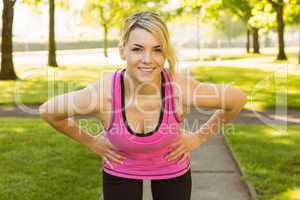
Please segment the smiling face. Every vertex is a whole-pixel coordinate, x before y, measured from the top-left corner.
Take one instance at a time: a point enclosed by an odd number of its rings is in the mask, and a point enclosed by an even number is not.
[[[164,66],[165,58],[163,54],[162,47],[158,39],[151,33],[144,29],[140,28],[134,28],[130,33],[129,38],[127,42],[124,47],[120,47],[120,54],[121,58],[127,62],[127,70],[126,72],[133,80],[141,83],[154,81],[160,78],[160,74]]]

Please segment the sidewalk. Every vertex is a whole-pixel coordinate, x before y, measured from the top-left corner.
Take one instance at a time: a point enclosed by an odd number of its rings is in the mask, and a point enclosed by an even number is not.
[[[264,112],[255,111],[249,110],[242,110],[238,117],[231,123],[238,124],[262,124],[266,123],[275,124],[300,124],[300,110],[288,110],[287,115],[281,114],[276,113],[272,110],[268,110]],[[18,107],[8,106],[0,106],[0,117],[39,117],[38,106],[26,106],[26,110],[30,111],[30,113],[24,111]],[[209,112],[212,113],[212,110],[202,109],[203,113],[199,113],[194,109],[187,115],[186,120],[190,121],[188,122],[187,127],[192,127],[192,121],[198,120],[203,122],[207,120],[210,116]]]
[[[222,135],[218,135],[210,138],[205,144],[199,147],[196,151],[192,152],[191,157],[192,181],[192,196],[191,200],[250,200],[251,198],[247,187],[241,180],[241,174],[235,163],[234,159],[226,145],[226,143]],[[144,200],[152,200],[150,181],[144,181]],[[192,123],[198,115],[198,120],[205,123],[205,117],[199,118],[200,114],[193,110],[186,118],[188,123]],[[187,125],[187,127],[192,127],[192,125]],[[188,130],[192,129],[187,128]]]
[[[192,180],[192,200],[250,200],[247,188],[244,184],[240,179],[241,177],[239,171],[236,167],[233,159],[225,144],[224,140],[222,136],[218,136],[211,139],[197,150],[192,153],[191,158]],[[144,200],[152,200],[150,184],[150,181],[144,181]]]

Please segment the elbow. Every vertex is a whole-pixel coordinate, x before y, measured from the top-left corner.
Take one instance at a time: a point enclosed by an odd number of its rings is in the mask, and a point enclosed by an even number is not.
[[[43,117],[41,118],[46,119],[49,115],[47,109],[47,104],[45,103],[41,105],[40,105],[38,110],[40,117]]]
[[[54,112],[55,109],[54,109],[52,104],[47,102],[41,105],[40,105],[38,109],[40,117],[47,121],[48,122],[55,122],[63,120],[67,118],[67,116],[65,114],[57,112]]]
[[[247,102],[247,96],[245,92],[238,88],[234,87],[233,87],[231,91],[230,95],[228,99],[228,110],[242,110],[244,106]]]
[[[247,102],[247,94],[245,92],[241,91],[241,98],[242,106],[244,106]]]
[[[236,100],[236,105],[239,105],[241,110],[247,102],[247,95],[244,91],[240,90],[238,90],[237,99],[236,97],[237,102]]]

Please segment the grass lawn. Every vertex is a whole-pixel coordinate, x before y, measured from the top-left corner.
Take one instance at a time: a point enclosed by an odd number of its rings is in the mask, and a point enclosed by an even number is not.
[[[0,178],[0,199],[7,200],[30,200],[34,199],[45,200],[61,199],[66,200],[98,199],[102,188],[101,157],[90,151],[78,143],[59,133],[52,128],[40,119],[10,118],[0,118]],[[246,177],[254,186],[261,200],[297,200],[290,197],[299,195],[300,189],[300,133],[299,135],[300,126],[289,125],[287,133],[277,131],[270,127],[263,125],[235,125],[235,130],[234,134],[227,135],[230,143],[236,153],[244,168],[248,177]],[[93,135],[101,130],[101,126],[94,120],[82,120],[80,122],[83,127]]]
[[[235,133],[227,135],[229,142],[241,163],[248,177],[246,177],[254,186],[260,200],[300,200],[300,125],[288,125],[288,132],[279,131],[264,125],[235,125]]]
[[[203,82],[220,83],[230,83],[244,90],[248,95],[248,101],[246,108],[258,110],[271,109],[275,108],[276,106],[285,106],[285,102],[278,102],[275,95],[282,94],[288,90],[287,103],[288,108],[300,109],[300,76],[289,74],[286,78],[276,78],[279,74],[251,68],[225,67],[202,67],[200,66],[192,69],[192,74],[195,79]],[[24,75],[32,71],[37,74],[23,79],[19,81],[0,81],[0,86],[1,90],[0,97],[0,105],[15,105],[19,103],[30,105],[38,105],[44,102],[49,98],[56,95],[79,89],[84,87],[89,83],[93,82],[98,79],[102,70],[112,70],[106,66],[101,67],[91,66],[86,67],[70,66],[64,66],[57,69],[49,68],[38,69],[29,67],[19,70],[18,74]]]
[[[276,63],[281,63],[285,64],[289,63],[296,64],[298,61],[298,50],[299,49],[291,47],[293,48],[286,48],[286,53],[288,60],[286,60],[280,61],[276,60],[277,54],[277,50],[276,48],[270,51],[270,49],[268,50],[263,48],[261,53],[260,54],[254,53],[243,53],[235,54],[223,52],[223,54],[217,54],[211,53],[208,55],[202,55],[201,59],[204,61],[214,61],[218,59],[223,60],[236,60],[252,58],[270,58]],[[199,56],[190,56],[185,60],[192,61],[200,61]],[[200,51],[201,53],[201,48]]]
[[[18,102],[29,105],[38,105],[44,102],[49,98],[56,95],[80,89],[84,87],[88,84],[93,82],[98,79],[100,75],[103,70],[112,70],[107,66],[103,66],[99,67],[95,66],[82,67],[74,66],[61,66],[58,68],[53,68],[49,67],[40,69],[35,67],[26,67],[23,69],[18,71],[18,75],[26,78],[16,81],[0,81],[0,86],[1,90],[0,97],[0,105],[14,105],[18,104]]]
[[[248,97],[248,103],[246,104],[246,108],[258,110],[268,109],[272,109],[278,106],[285,106],[284,101],[280,102],[278,97],[276,101],[276,95],[285,94],[283,93],[287,92],[287,107],[290,108],[300,109],[300,76],[288,74],[286,78],[277,78],[281,74],[276,74],[257,69],[244,68],[232,67],[200,67],[193,68],[192,71],[193,77],[197,80],[202,82],[221,83],[229,83],[236,86],[240,88],[247,93]]]
[[[0,118],[0,177],[0,199],[3,200],[67,200],[85,200],[98,199],[102,188],[101,157],[90,151],[76,142],[57,132],[52,128],[40,119],[10,118]]]

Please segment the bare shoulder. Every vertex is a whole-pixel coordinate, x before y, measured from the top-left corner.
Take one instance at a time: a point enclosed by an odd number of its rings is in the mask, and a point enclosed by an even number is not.
[[[179,96],[183,102],[184,104],[185,98],[183,97],[186,97],[192,93],[194,88],[198,86],[201,83],[198,81],[194,80],[191,76],[184,74],[176,72],[173,76],[174,84],[174,89],[175,95]]]
[[[187,102],[187,97],[190,92],[189,91],[191,78],[190,77],[186,75],[181,73],[176,72],[172,75],[173,79],[174,96],[176,104],[176,109],[180,117],[183,118],[185,114],[189,113],[189,106]]]
[[[111,96],[111,91],[110,93],[112,86],[112,80],[113,72],[104,72],[106,73],[101,73],[99,79],[93,83],[88,86],[89,87],[95,89],[96,92],[97,90],[97,96],[98,94],[100,99],[101,97],[101,99],[106,97]]]
[[[99,79],[96,81],[87,86],[87,88],[92,89],[94,89],[97,93],[97,95],[103,96],[103,94],[107,95],[108,94],[107,92],[111,90],[112,84],[112,78],[113,72],[104,72],[106,73],[101,73]]]
[[[182,87],[187,89],[188,86],[195,86],[200,84],[200,82],[194,79],[189,75],[177,72],[173,75],[175,83],[179,84],[181,87],[182,85]]]
[[[88,85],[87,86],[87,87],[83,89],[87,92],[83,93],[83,94],[87,100],[88,96],[90,97],[90,106],[94,108],[96,116],[97,115],[101,113],[101,111],[107,109],[107,102],[110,102],[112,97],[111,92],[112,82],[112,78],[113,72],[107,73],[102,73],[101,74],[98,80]]]

